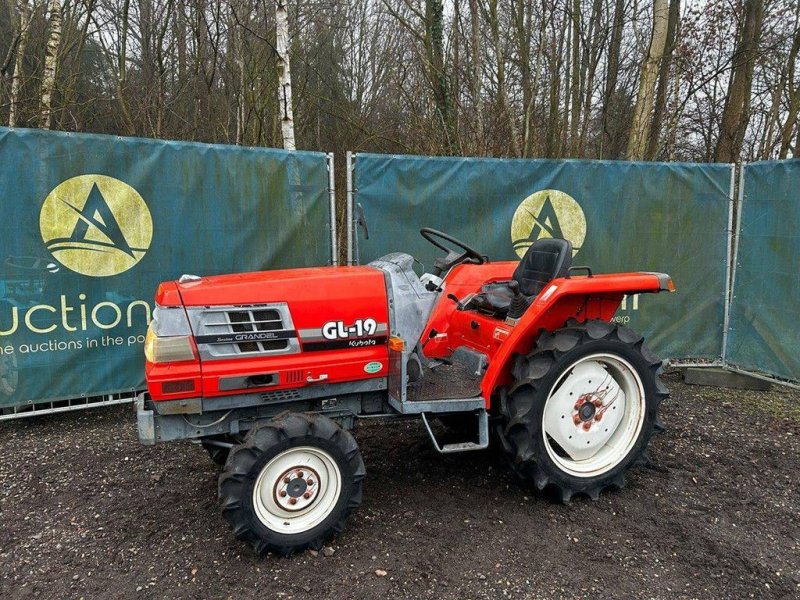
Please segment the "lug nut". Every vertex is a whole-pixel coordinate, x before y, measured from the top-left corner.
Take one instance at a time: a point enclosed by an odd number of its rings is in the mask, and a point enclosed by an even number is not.
[[[303,494],[303,496],[306,500],[307,499],[311,497],[311,492],[308,491]]]
[[[581,421],[581,420],[580,416],[578,414],[574,414],[573,417],[573,421],[575,425],[579,425]]]
[[[293,497],[289,499],[289,504],[294,505],[297,503],[297,499],[294,497]]]
[[[599,421],[602,419],[603,415],[603,413],[597,412],[594,417],[595,421]]]
[[[286,476],[283,480],[284,483],[286,484],[290,483],[291,479],[289,476]]]
[[[584,423],[583,426],[584,431],[589,431],[591,427],[591,423],[592,422],[588,421]]]
[[[286,490],[281,490],[279,493],[280,497],[286,497],[287,493]]]
[[[314,480],[310,478],[306,482],[308,486],[313,486],[314,484]]]
[[[302,471],[298,471],[297,475],[299,478],[303,478],[304,477],[304,473]]]

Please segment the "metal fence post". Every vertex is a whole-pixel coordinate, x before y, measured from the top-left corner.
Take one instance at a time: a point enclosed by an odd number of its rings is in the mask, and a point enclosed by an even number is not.
[[[327,153],[328,160],[329,182],[329,211],[330,225],[331,247],[331,264],[338,267],[338,248],[336,202],[335,190],[334,153]]]
[[[729,368],[727,361],[728,347],[728,341],[730,325],[730,314],[735,296],[735,283],[738,259],[739,240],[741,233],[741,218],[744,200],[744,176],[747,164],[746,162],[742,162],[739,166],[738,181],[738,190],[735,214],[731,227],[733,238],[731,248],[731,257],[729,261],[730,266],[729,281],[730,288],[729,293],[726,297],[723,339],[722,360],[723,367]]]
[[[724,367],[725,362],[730,316],[731,287],[732,267],[732,252],[734,232],[733,233],[734,207],[734,201],[737,167],[736,163],[730,163],[731,173],[728,200],[729,198],[729,205],[726,236],[726,258],[725,273],[724,304],[723,328],[722,337],[721,360]]]
[[[353,153],[347,150],[346,157],[346,167],[347,171],[346,175],[347,187],[346,191],[347,195],[346,202],[347,260],[347,265],[353,265],[353,240],[354,236],[353,225]]]

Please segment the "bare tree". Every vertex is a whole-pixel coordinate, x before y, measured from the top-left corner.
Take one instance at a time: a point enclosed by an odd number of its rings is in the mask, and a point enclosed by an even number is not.
[[[602,100],[601,125],[601,141],[599,155],[602,158],[608,157],[615,158],[617,154],[615,147],[618,143],[619,133],[617,123],[621,122],[618,118],[619,104],[618,82],[620,71],[620,56],[624,28],[625,0],[614,0],[613,23],[611,27],[611,34],[606,65],[606,71],[604,88]]]
[[[800,74],[800,7],[796,0],[555,0],[303,0],[0,0],[0,121],[18,126],[32,125],[73,130],[255,145],[304,147],[340,152],[345,149],[406,153],[657,159],[707,161],[795,155],[800,131]]]
[[[629,160],[640,160],[644,158],[650,133],[652,111],[658,72],[666,47],[669,18],[669,7],[668,0],[653,0],[653,24],[651,40],[648,52],[642,66],[638,92],[626,155]]]
[[[281,128],[284,149],[295,150],[295,143],[290,64],[288,52],[289,42],[289,33],[288,12],[286,6],[287,0],[276,0],[276,19],[277,43],[276,47],[277,61],[277,68],[279,80],[279,103],[281,107]]]
[[[732,72],[730,78],[714,159],[721,162],[733,162],[739,159],[745,134],[750,118],[750,97],[755,63],[757,56],[763,18],[763,0],[745,0],[744,13],[738,35],[736,47],[734,51]]]
[[[44,70],[41,88],[41,100],[39,118],[40,128],[50,129],[52,122],[52,100],[55,89],[58,63],[62,32],[62,23],[61,4],[60,0],[50,0],[49,9],[49,35],[47,43]]]
[[[19,12],[17,34],[9,49],[8,56],[3,68],[4,72],[8,69],[8,65],[12,65],[8,126],[16,127],[19,119],[20,97],[22,87],[24,62],[29,37],[32,18],[32,13],[27,0],[20,0],[16,7]]]
[[[475,119],[475,132],[477,153],[482,156],[485,143],[484,136],[484,123],[483,112],[482,83],[483,76],[482,69],[481,34],[480,14],[477,0],[469,0],[470,24],[470,45],[472,66],[470,75],[471,82],[470,89],[473,112]]]
[[[676,35],[680,13],[680,0],[669,0],[669,18],[665,51],[659,66],[658,81],[652,120],[644,159],[649,160],[656,160],[659,150],[662,124],[665,117],[670,70],[672,66],[672,56],[676,43]]]
[[[787,158],[791,143],[793,129],[797,126],[798,116],[800,109],[800,81],[796,81],[798,56],[800,52],[800,18],[795,23],[795,31],[792,37],[792,42],[787,61],[786,74],[788,105],[784,122],[781,128],[779,158]],[[800,137],[800,127],[798,127],[798,137]],[[797,145],[793,151],[797,152]]]

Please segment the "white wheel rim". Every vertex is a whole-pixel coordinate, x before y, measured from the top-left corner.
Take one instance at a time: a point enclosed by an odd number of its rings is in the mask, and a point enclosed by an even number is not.
[[[614,354],[598,353],[581,358],[566,369],[552,388],[545,403],[542,430],[546,449],[550,458],[559,468],[573,476],[588,478],[603,474],[617,466],[629,454],[640,434],[645,417],[645,395],[641,378],[628,361]]]
[[[272,459],[259,473],[253,491],[253,504],[257,518],[269,529],[283,534],[298,534],[309,530],[320,524],[334,509],[341,493],[342,485],[341,473],[334,459],[325,451],[315,447],[304,446],[286,450]]]

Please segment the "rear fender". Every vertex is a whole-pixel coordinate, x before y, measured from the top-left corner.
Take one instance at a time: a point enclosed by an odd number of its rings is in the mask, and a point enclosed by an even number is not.
[[[621,273],[591,276],[571,277],[553,280],[537,297],[513,328],[507,338],[492,358],[483,380],[481,388],[488,409],[491,404],[491,400],[498,387],[510,383],[510,372],[511,362],[515,354],[526,354],[531,351],[541,330],[554,331],[562,327],[571,319],[582,322],[592,319],[611,320],[625,295],[674,291],[674,287],[669,276],[662,273]]]

